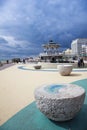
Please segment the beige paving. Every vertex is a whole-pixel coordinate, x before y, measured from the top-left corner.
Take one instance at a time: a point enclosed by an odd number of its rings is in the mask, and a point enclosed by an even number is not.
[[[17,69],[19,68],[17,67],[22,65],[16,65],[9,68],[5,69],[1,71],[0,72],[0,125],[7,121],[7,120],[15,114],[26,106],[30,104],[33,100],[34,102],[34,92],[35,88],[44,84],[57,83],[69,83],[78,80],[82,79],[87,78],[87,72],[72,72],[70,76],[59,76],[61,75],[57,72],[51,72],[37,71],[33,71]],[[28,68],[28,65],[27,66]]]

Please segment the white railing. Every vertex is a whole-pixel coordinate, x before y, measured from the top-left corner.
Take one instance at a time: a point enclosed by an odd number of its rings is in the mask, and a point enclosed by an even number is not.
[[[56,53],[52,53],[54,54],[50,53],[40,53],[40,56],[58,56],[60,54]]]

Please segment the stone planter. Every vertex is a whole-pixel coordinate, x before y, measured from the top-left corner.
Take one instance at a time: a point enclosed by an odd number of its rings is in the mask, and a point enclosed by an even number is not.
[[[71,75],[69,74],[71,73],[73,66],[68,64],[66,65],[58,65],[58,69],[60,74],[63,76]]]
[[[34,94],[35,96],[37,106],[42,113],[44,114],[50,119],[57,121],[64,121],[69,120],[73,118],[74,118],[81,108],[83,104],[85,96],[85,90],[83,88],[76,85],[70,84],[54,84],[50,85],[47,85],[40,87],[36,89]]]
[[[34,68],[37,69],[41,69],[41,65],[35,65]]]

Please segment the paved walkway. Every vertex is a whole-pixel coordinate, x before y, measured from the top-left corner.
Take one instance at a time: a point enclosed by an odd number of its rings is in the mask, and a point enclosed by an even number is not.
[[[20,111],[9,120],[1,126],[1,129],[4,130],[78,130],[76,129],[81,130],[87,130],[87,97],[86,95],[85,100],[80,112],[76,115],[76,117],[71,120],[63,122],[59,122],[50,120],[43,114],[39,111],[37,107],[35,102],[34,102],[30,104],[26,107]],[[87,94],[87,79],[83,79],[85,80],[79,80],[75,82],[72,83],[74,84],[81,85],[85,90]]]
[[[62,76],[57,72],[54,73],[54,72],[35,71],[25,71],[17,68],[21,66],[21,64],[16,64],[18,65],[15,65],[3,70],[4,71],[0,71],[0,124],[2,124],[4,123],[10,118],[22,109],[34,101],[34,92],[35,88],[44,84],[59,83],[68,83],[83,79],[87,78],[87,72],[72,72],[70,76]],[[27,66],[29,65],[24,65]]]
[[[5,64],[2,66],[0,66],[0,70],[2,70],[12,66],[16,64],[12,63],[8,63],[10,64]]]

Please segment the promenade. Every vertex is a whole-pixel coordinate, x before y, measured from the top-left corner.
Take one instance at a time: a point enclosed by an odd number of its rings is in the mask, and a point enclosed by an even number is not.
[[[32,71],[19,69],[18,67],[22,66],[26,66],[28,67],[29,65],[20,64],[16,64],[16,65],[10,67],[2,70],[0,72],[0,125],[4,124],[5,122],[22,109],[31,103],[35,100],[34,97],[34,92],[35,88],[36,88],[44,84],[59,83],[70,83],[79,80],[86,79],[87,77],[87,71],[85,72],[80,71],[72,72],[70,76],[62,76],[57,72],[50,71],[52,72],[46,71]]]

